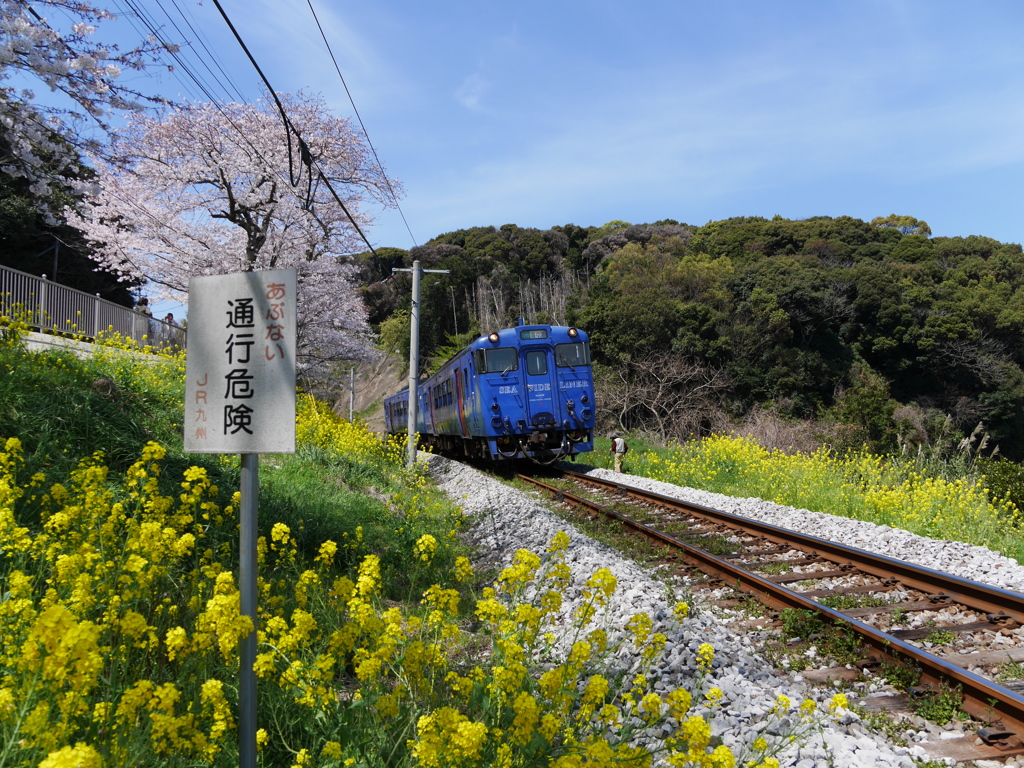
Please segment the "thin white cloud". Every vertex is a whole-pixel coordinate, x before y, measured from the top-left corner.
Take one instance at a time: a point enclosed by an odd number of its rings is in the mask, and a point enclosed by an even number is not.
[[[250,49],[276,89],[287,92],[302,90],[322,92],[339,114],[351,114],[351,107],[323,38],[305,0],[248,0],[245,13],[233,12],[233,20]],[[361,111],[371,109],[376,104],[400,98],[406,87],[402,77],[395,70],[393,59],[386,47],[369,38],[352,14],[342,14],[326,0],[312,0],[314,9],[346,82]],[[250,68],[249,83],[259,79]],[[247,62],[240,67],[244,70],[249,66]],[[243,56],[239,50],[233,56]],[[229,41],[229,49],[236,47]]]
[[[455,97],[464,108],[478,112],[483,108],[481,102],[486,93],[490,90],[492,83],[485,78],[481,73],[473,73],[465,78],[455,93]]]
[[[763,51],[760,56],[736,62],[727,71],[707,72],[700,78],[628,76],[636,85],[631,92],[613,85],[614,107],[572,104],[556,118],[546,114],[541,131],[523,121],[518,138],[496,136],[489,159],[466,165],[461,182],[451,180],[452,206],[485,205],[488,200],[520,201],[523,192],[542,193],[553,199],[573,195],[593,196],[600,188],[630,193],[663,185],[677,194],[691,189],[718,195],[778,183],[780,179],[813,183],[839,172],[875,175],[877,179],[937,178],[1024,161],[1024,142],[1013,128],[1024,115],[1024,84],[989,91],[944,87],[941,74],[915,65],[922,57],[934,60],[930,50],[884,60],[859,53],[852,60],[804,61]],[[894,71],[907,77],[893,81]]]

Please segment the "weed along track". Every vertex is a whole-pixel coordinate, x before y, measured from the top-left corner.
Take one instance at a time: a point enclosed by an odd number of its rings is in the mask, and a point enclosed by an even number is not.
[[[901,677],[910,696],[938,701],[962,696],[961,709],[988,726],[977,731],[982,743],[971,758],[1024,755],[1024,699],[1020,680],[1002,685],[992,679],[995,668],[1024,672],[1024,645],[1013,630],[1024,624],[1024,595],[909,563],[608,480],[565,471],[549,483],[519,474],[519,479],[592,516],[614,521],[660,550],[659,559],[679,571],[696,570],[769,606],[788,634],[812,637],[835,657],[844,657],[861,668],[884,670],[889,678]]]

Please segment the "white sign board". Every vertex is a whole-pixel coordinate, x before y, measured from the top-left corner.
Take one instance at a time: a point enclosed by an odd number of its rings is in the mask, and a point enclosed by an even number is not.
[[[192,453],[295,453],[295,366],[297,301],[295,269],[288,269],[193,278],[189,282],[188,343],[186,369],[187,375],[184,432],[184,451]]]

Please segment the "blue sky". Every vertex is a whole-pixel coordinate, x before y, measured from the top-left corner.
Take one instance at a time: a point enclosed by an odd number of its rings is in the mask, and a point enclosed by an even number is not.
[[[668,217],[693,224],[739,215],[801,217],[846,214],[866,219],[895,212],[925,219],[937,235],[983,234],[1010,242],[1024,242],[1024,45],[1024,4],[1017,2],[633,2],[573,0],[511,3],[378,1],[358,4],[313,0],[355,101],[388,172],[406,185],[402,207],[417,243],[456,228],[509,223],[545,228],[558,224],[600,225],[613,218],[642,223]],[[346,116],[352,111],[304,0],[221,0],[277,90],[319,90]],[[248,97],[257,95],[257,80],[208,1],[194,10]],[[370,234],[374,244],[410,247],[413,243],[398,213],[385,211]]]
[[[560,224],[599,225],[615,218],[637,223],[669,218],[696,225],[733,216],[852,216],[865,219],[896,212],[927,220],[936,236],[981,234],[1016,243],[1024,242],[1024,44],[1024,2],[874,1],[851,2],[687,2],[594,0],[496,2],[384,0],[364,3],[312,0],[374,145],[390,174],[406,186],[402,206],[412,237],[397,211],[381,211],[369,235],[375,245],[407,248],[455,228],[510,223],[541,228]],[[353,113],[305,0],[220,0],[277,91],[319,90],[342,116]],[[165,7],[185,9],[245,98],[258,98],[260,82],[210,0],[160,0]],[[178,79],[164,73],[146,84],[172,96],[187,95]],[[158,16],[158,0],[138,0]]]

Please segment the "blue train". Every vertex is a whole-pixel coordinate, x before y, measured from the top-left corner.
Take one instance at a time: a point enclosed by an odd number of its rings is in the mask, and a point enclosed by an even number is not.
[[[497,461],[524,458],[547,463],[593,450],[594,391],[588,334],[576,328],[546,325],[525,325],[521,319],[518,326],[480,336],[427,380],[419,382],[416,421],[420,444],[449,455]],[[396,436],[408,432],[409,392],[407,388],[385,399],[385,431]]]

